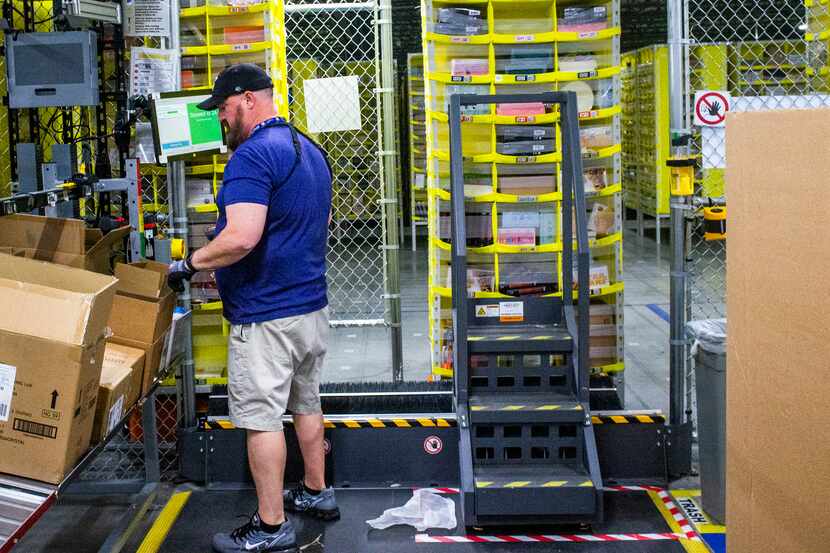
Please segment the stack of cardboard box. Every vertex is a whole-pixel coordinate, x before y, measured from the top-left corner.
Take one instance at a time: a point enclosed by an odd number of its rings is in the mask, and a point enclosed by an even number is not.
[[[105,348],[106,326],[116,289],[116,278],[41,261],[0,254],[0,295],[3,299],[3,308],[0,312],[0,471],[57,484],[89,448]]]
[[[112,333],[111,342],[120,345],[141,350],[145,353],[144,367],[140,395],[146,394],[158,375],[167,333],[171,325],[173,309],[175,304],[175,295],[166,284],[167,265],[148,261],[129,264],[118,264],[115,269],[115,275],[118,280],[117,290],[109,319],[109,326]]]

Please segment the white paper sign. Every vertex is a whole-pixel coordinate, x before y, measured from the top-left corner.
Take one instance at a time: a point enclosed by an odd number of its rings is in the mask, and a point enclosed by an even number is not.
[[[123,393],[110,409],[108,414],[107,433],[111,432],[124,415],[124,407],[125,399]]]
[[[123,9],[125,23],[124,27],[126,36],[151,36],[166,37],[170,35],[170,5],[169,0],[124,0]]]
[[[357,76],[338,77],[317,79],[308,79],[303,82],[308,131],[312,133],[354,130],[358,130],[362,128],[360,101]]]
[[[516,302],[500,302],[500,322],[521,322],[524,320],[523,313],[523,302],[520,301]]]
[[[0,422],[8,422],[11,409],[11,403],[13,395],[14,384],[16,375],[16,367],[9,365],[0,363]]]
[[[131,52],[129,90],[130,95],[147,95],[154,93],[178,90],[177,81],[179,70],[179,56],[176,50],[161,49],[138,47],[132,47]]]

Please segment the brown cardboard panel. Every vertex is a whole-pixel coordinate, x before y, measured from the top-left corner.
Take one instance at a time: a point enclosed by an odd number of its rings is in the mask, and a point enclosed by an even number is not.
[[[727,281],[728,334],[727,405],[727,521],[730,553],[821,553],[829,550],[830,530],[826,514],[830,498],[830,427],[825,423],[830,384],[830,296],[822,292],[830,272],[830,251],[821,231],[826,227],[830,158],[820,153],[830,150],[830,110],[795,110],[757,113],[730,113],[727,122],[727,167],[726,178],[728,202]]]
[[[76,219],[53,218],[24,214],[17,214],[0,218],[0,244],[4,246],[61,252],[72,254],[84,254],[86,250],[86,225],[84,221]]]
[[[98,394],[98,388],[104,352],[104,340],[87,347],[66,344],[35,337],[0,331],[0,361],[6,370],[14,366],[15,378],[14,389],[7,421],[0,421],[0,472],[57,484],[88,449]]]
[[[116,279],[110,277],[60,265],[0,254],[0,295],[3,299],[3,307],[0,311],[0,329],[26,335],[39,336],[46,339],[80,345],[95,343],[104,332],[115,292]]]
[[[153,300],[159,300],[168,295],[171,291],[167,285],[167,274],[168,266],[165,264],[148,261],[128,264],[118,264],[115,268],[115,275],[119,280],[118,293]]]
[[[145,362],[143,371],[141,391],[141,396],[145,395],[149,390],[158,374],[166,337],[166,333],[155,342],[151,344],[124,338],[117,336],[111,336],[110,342],[138,349],[143,350],[145,354]]]
[[[126,399],[126,403],[127,407],[132,406],[139,398],[142,386],[143,372],[145,361],[145,355],[143,350],[108,342],[106,346],[104,360],[105,366],[118,366],[128,368],[131,374],[131,380],[130,393]]]
[[[114,297],[109,319],[109,325],[114,335],[121,337],[146,343],[153,343],[170,327],[175,301],[175,296],[172,292],[158,301],[150,301],[120,294]]]
[[[18,214],[0,218],[0,247],[14,248],[16,255],[22,255],[34,259],[54,262],[105,274],[112,274],[111,252],[117,248],[128,235],[131,229],[127,226],[109,232],[105,237],[99,229],[87,229],[84,221],[73,219],[54,218],[31,215]]]
[[[91,442],[96,443],[104,439],[131,406],[128,402],[132,392],[132,367],[106,362],[106,352],[99,385],[98,397],[93,424]],[[113,345],[108,344],[107,348]]]

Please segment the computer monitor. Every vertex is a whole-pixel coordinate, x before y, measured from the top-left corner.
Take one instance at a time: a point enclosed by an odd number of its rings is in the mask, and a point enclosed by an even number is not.
[[[5,40],[9,103],[10,108],[32,108],[62,106],[93,106],[99,103],[97,44],[97,33],[90,31],[7,33]]]
[[[198,153],[226,153],[223,130],[216,110],[208,111],[200,109],[196,106],[210,95],[204,91],[182,91],[156,94],[152,98],[152,125],[157,161],[162,164],[170,160],[186,159]]]

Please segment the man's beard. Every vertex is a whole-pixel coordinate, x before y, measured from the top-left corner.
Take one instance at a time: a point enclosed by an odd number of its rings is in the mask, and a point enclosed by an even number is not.
[[[237,149],[245,139],[242,127],[242,111],[241,107],[238,107],[235,115],[235,122],[234,126],[226,125],[226,139],[228,148],[233,151]]]

